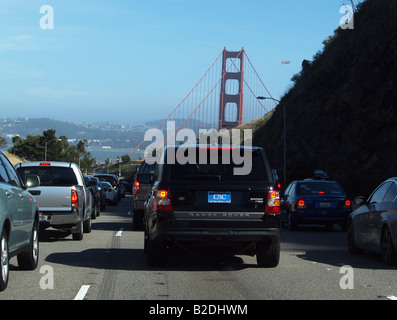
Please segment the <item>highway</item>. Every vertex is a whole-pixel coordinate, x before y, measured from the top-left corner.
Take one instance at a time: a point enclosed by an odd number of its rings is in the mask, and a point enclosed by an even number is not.
[[[148,300],[156,307],[156,301],[167,300],[212,300],[236,300],[240,302],[247,300],[350,300],[390,300],[397,299],[397,286],[396,267],[385,267],[379,255],[365,254],[350,257],[346,247],[346,234],[336,227],[330,231],[318,226],[305,227],[293,232],[282,229],[280,265],[271,269],[258,268],[255,257],[239,256],[221,260],[202,256],[192,257],[176,250],[171,253],[168,266],[164,268],[147,268],[143,246],[143,232],[132,230],[131,219],[131,209],[132,197],[128,195],[116,206],[108,206],[98,219],[93,220],[91,233],[85,234],[83,241],[73,241],[71,235],[51,229],[40,233],[40,256],[38,269],[31,271],[19,271],[15,257],[10,260],[10,277],[8,288],[0,294],[0,300]]]

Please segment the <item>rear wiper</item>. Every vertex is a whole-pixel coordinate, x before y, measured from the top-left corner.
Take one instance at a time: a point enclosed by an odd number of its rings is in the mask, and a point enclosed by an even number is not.
[[[203,180],[220,181],[221,179],[221,175],[187,175],[182,178],[185,180]]]

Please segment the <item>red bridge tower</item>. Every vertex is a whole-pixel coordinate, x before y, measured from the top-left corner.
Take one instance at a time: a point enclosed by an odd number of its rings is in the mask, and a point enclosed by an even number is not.
[[[244,49],[237,52],[227,51],[225,47],[223,51],[222,73],[220,102],[219,125],[219,130],[224,129],[230,129],[242,124],[243,116],[243,98],[244,76],[244,58],[245,54]],[[238,82],[238,92],[230,93],[226,92],[226,88],[237,87],[226,84],[231,80],[234,80]]]

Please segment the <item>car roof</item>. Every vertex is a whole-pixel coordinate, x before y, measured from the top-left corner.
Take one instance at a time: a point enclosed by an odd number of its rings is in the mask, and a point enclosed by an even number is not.
[[[77,164],[70,162],[49,161],[48,161],[32,161],[28,162],[21,162],[16,164],[15,167],[21,167],[38,166],[42,166],[44,167],[43,163],[48,164],[48,166],[66,167],[77,166]]]
[[[221,145],[199,144],[193,144],[189,145],[185,144],[181,144],[183,145],[169,145],[165,146],[165,149],[176,148],[174,149],[181,148],[207,148],[209,149],[214,148],[218,148],[220,149],[225,148],[244,149],[256,150],[260,150],[263,148],[254,146],[238,145]]]
[[[397,185],[397,177],[392,177],[386,180],[387,181],[392,181],[396,183]]]
[[[338,183],[334,180],[329,180],[315,179],[309,178],[307,179],[298,180],[295,182],[311,182],[328,183]]]

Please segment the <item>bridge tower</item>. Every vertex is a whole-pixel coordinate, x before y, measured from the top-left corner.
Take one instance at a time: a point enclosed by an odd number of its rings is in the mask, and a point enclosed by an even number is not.
[[[243,118],[243,101],[244,73],[244,60],[245,54],[244,49],[238,52],[228,51],[227,52],[226,47],[223,51],[222,72],[219,119],[219,130],[226,129],[230,129],[242,124]],[[233,80],[238,82],[238,92],[226,92],[226,88],[236,88],[236,86],[228,85],[228,82]]]

